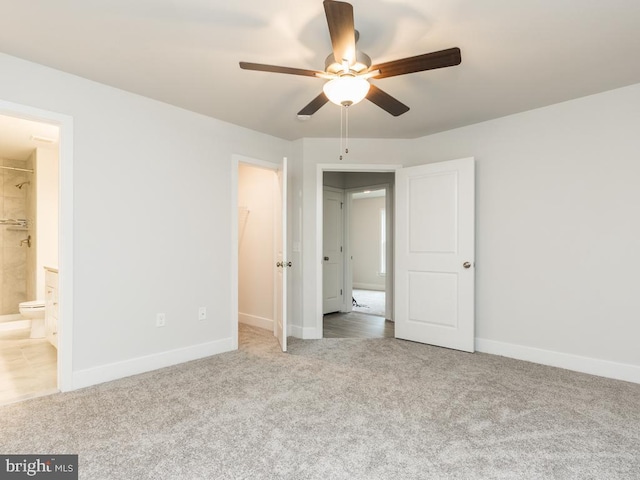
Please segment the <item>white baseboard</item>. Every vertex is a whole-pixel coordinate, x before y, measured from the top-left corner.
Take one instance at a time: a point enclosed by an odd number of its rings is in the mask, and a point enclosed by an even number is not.
[[[260,328],[266,329],[272,331],[274,330],[274,323],[272,319],[246,314],[240,313],[238,315],[238,321],[241,323]]]
[[[566,369],[570,370],[629,382],[640,383],[640,366],[615,362],[536,348],[490,340],[475,338],[475,349],[480,352],[498,355]]]
[[[370,290],[381,291],[385,291],[385,285],[372,284],[364,283],[356,283],[355,281],[352,285],[353,290],[354,289]]]
[[[296,325],[289,325],[289,330],[287,334],[293,337],[304,339],[317,339],[322,338],[317,336],[316,328],[312,327],[308,327],[304,328],[300,326]]]
[[[146,372],[218,354],[234,350],[234,342],[231,337],[220,340],[155,354],[82,370],[73,373],[71,390],[82,388]]]

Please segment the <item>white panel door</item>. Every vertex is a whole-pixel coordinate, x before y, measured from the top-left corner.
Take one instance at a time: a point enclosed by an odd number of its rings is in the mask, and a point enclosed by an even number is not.
[[[339,311],[343,308],[343,244],[343,205],[344,193],[326,189],[323,193],[323,306],[323,314]]]
[[[276,267],[276,309],[274,333],[279,342],[283,352],[287,352],[287,269],[292,265],[287,259],[287,165],[287,159],[283,158],[282,166],[277,173],[279,188],[279,198],[277,203],[279,203],[281,214],[276,214],[277,221],[276,228],[276,256],[277,260]],[[276,203],[276,212],[278,206]]]
[[[396,203],[395,336],[398,338],[441,346],[470,352],[474,352],[474,158],[457,160],[400,169],[396,175]]]

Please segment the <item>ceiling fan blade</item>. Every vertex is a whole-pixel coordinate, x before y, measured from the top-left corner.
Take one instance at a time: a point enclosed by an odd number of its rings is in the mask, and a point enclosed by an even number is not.
[[[246,62],[239,62],[240,68],[248,70],[262,71],[276,73],[288,74],[306,76],[316,77],[318,74],[322,75],[326,75],[325,72],[303,69],[270,65]]]
[[[409,111],[409,107],[405,105],[373,84],[372,83],[366,98],[370,101],[389,113],[396,117]]]
[[[316,112],[329,101],[324,92],[322,92],[300,111],[299,111],[297,115],[308,116],[312,115]]]
[[[337,63],[342,64],[343,60],[347,60],[350,66],[356,61],[356,37],[354,23],[353,7],[349,3],[330,0],[323,1],[327,21],[333,49],[334,58]]]
[[[371,66],[370,70],[380,70],[379,74],[374,76],[374,78],[383,78],[401,75],[434,69],[442,68],[457,65],[461,63],[461,53],[458,47],[448,49],[407,58],[383,63]]]

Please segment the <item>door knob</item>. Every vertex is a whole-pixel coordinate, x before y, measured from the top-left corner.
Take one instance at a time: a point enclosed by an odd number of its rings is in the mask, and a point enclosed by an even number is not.
[[[292,267],[292,262],[290,261],[285,264],[287,265],[283,264],[283,266],[289,267]]]
[[[281,267],[283,266],[283,262],[278,261],[276,264],[276,267]]]
[[[471,267],[471,263],[469,262],[465,262],[464,261],[463,266],[465,269],[469,269]]]
[[[329,261],[329,257],[327,256],[325,256],[324,259],[324,261]]]

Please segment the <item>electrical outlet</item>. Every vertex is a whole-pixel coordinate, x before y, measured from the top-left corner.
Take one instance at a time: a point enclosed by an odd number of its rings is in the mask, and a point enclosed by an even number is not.
[[[164,327],[166,324],[166,318],[165,313],[157,313],[156,318],[156,327]]]
[[[201,320],[205,320],[207,317],[206,307],[200,307],[198,311],[198,319]]]

